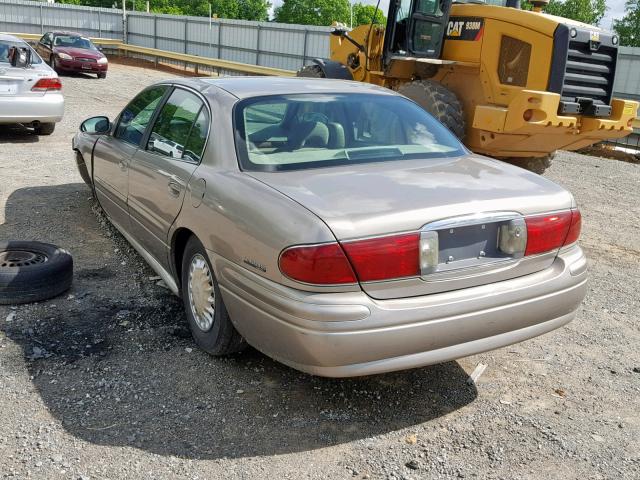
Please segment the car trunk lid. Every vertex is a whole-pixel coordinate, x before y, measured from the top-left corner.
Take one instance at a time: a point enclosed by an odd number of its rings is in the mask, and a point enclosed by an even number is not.
[[[539,176],[496,160],[472,155],[464,157],[425,161],[415,160],[373,163],[317,169],[309,169],[284,172],[248,172],[254,177],[269,185],[304,206],[323,220],[343,245],[361,239],[416,231],[421,236],[438,235],[438,268],[424,269],[415,277],[392,280],[361,282],[362,288],[374,298],[391,298],[421,295],[484,284],[528,274],[549,267],[556,253],[524,258],[520,255],[506,255],[496,249],[498,232],[517,219],[536,214],[570,209],[574,201],[566,190]]]
[[[36,91],[32,90],[33,86],[42,78],[53,78],[57,76],[52,72],[50,73],[34,67],[21,68],[13,67],[7,64],[0,63],[0,96],[43,96],[46,92],[42,90]]]

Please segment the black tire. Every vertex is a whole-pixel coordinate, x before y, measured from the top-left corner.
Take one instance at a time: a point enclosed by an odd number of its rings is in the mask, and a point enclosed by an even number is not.
[[[418,80],[401,85],[397,90],[399,93],[411,99],[432,115],[441,123],[445,126],[461,140],[464,140],[465,134],[465,119],[462,105],[457,96],[451,91],[441,84],[432,80]]]
[[[297,72],[297,77],[316,78],[326,78],[326,77],[320,66],[316,64],[312,64],[314,65],[309,65],[305,66]]]
[[[192,236],[188,241],[183,255],[181,271],[182,287],[182,296],[190,330],[196,343],[201,349],[210,354],[216,356],[226,355],[243,350],[246,346],[246,342],[234,327],[224,304],[218,284],[207,254],[204,248],[197,238]],[[212,326],[206,331],[199,327],[190,304],[189,279],[189,272],[192,261],[198,254],[206,261],[211,277],[214,295],[214,310]]]
[[[50,60],[49,64],[54,71],[58,72],[58,69],[56,60],[54,55],[53,54],[50,58]]]
[[[107,77],[107,73],[105,72],[101,72],[97,74],[97,78],[100,79],[105,79]]]
[[[86,184],[93,189],[92,181],[90,175],[89,175],[87,166],[83,156],[78,150],[74,151],[78,170],[81,177]]]
[[[55,123],[39,123],[38,126],[34,128],[34,132],[35,134],[40,136],[41,135],[45,136],[50,135],[54,132],[56,125]]]
[[[0,242],[0,304],[18,304],[34,302],[52,298],[68,290],[72,284],[73,272],[73,259],[69,253],[51,244],[29,241],[10,241],[8,242]]]
[[[551,162],[555,156],[555,152],[541,157],[516,157],[500,158],[500,160],[541,175],[551,166]]]

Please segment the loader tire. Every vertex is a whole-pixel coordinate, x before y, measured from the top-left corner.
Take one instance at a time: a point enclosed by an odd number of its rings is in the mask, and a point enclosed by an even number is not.
[[[415,102],[434,117],[451,131],[460,141],[464,140],[465,134],[465,122],[462,104],[454,93],[441,84],[432,80],[414,80],[416,81],[406,83],[400,86],[397,91]]]
[[[550,167],[552,159],[555,157],[555,151],[542,157],[517,157],[499,158],[503,161],[533,172],[542,175],[546,169]]]
[[[315,64],[313,65],[309,65],[305,66],[296,73],[297,77],[318,78],[326,78],[326,77],[320,66]]]

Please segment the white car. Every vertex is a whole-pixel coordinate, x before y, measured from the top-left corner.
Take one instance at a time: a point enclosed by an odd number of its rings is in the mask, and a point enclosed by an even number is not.
[[[17,123],[33,128],[35,133],[39,135],[50,135],[54,131],[56,123],[62,120],[64,110],[64,100],[61,89],[62,85],[56,72],[44,62],[40,56],[24,41],[14,36],[4,34],[0,34],[0,124],[13,124]]]

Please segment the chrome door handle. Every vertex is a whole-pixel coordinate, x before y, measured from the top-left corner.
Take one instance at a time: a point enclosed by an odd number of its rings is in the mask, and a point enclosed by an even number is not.
[[[177,182],[174,180],[170,180],[168,183],[168,190],[171,195],[175,197],[178,197],[181,193],[182,189],[182,185],[181,185]]]

